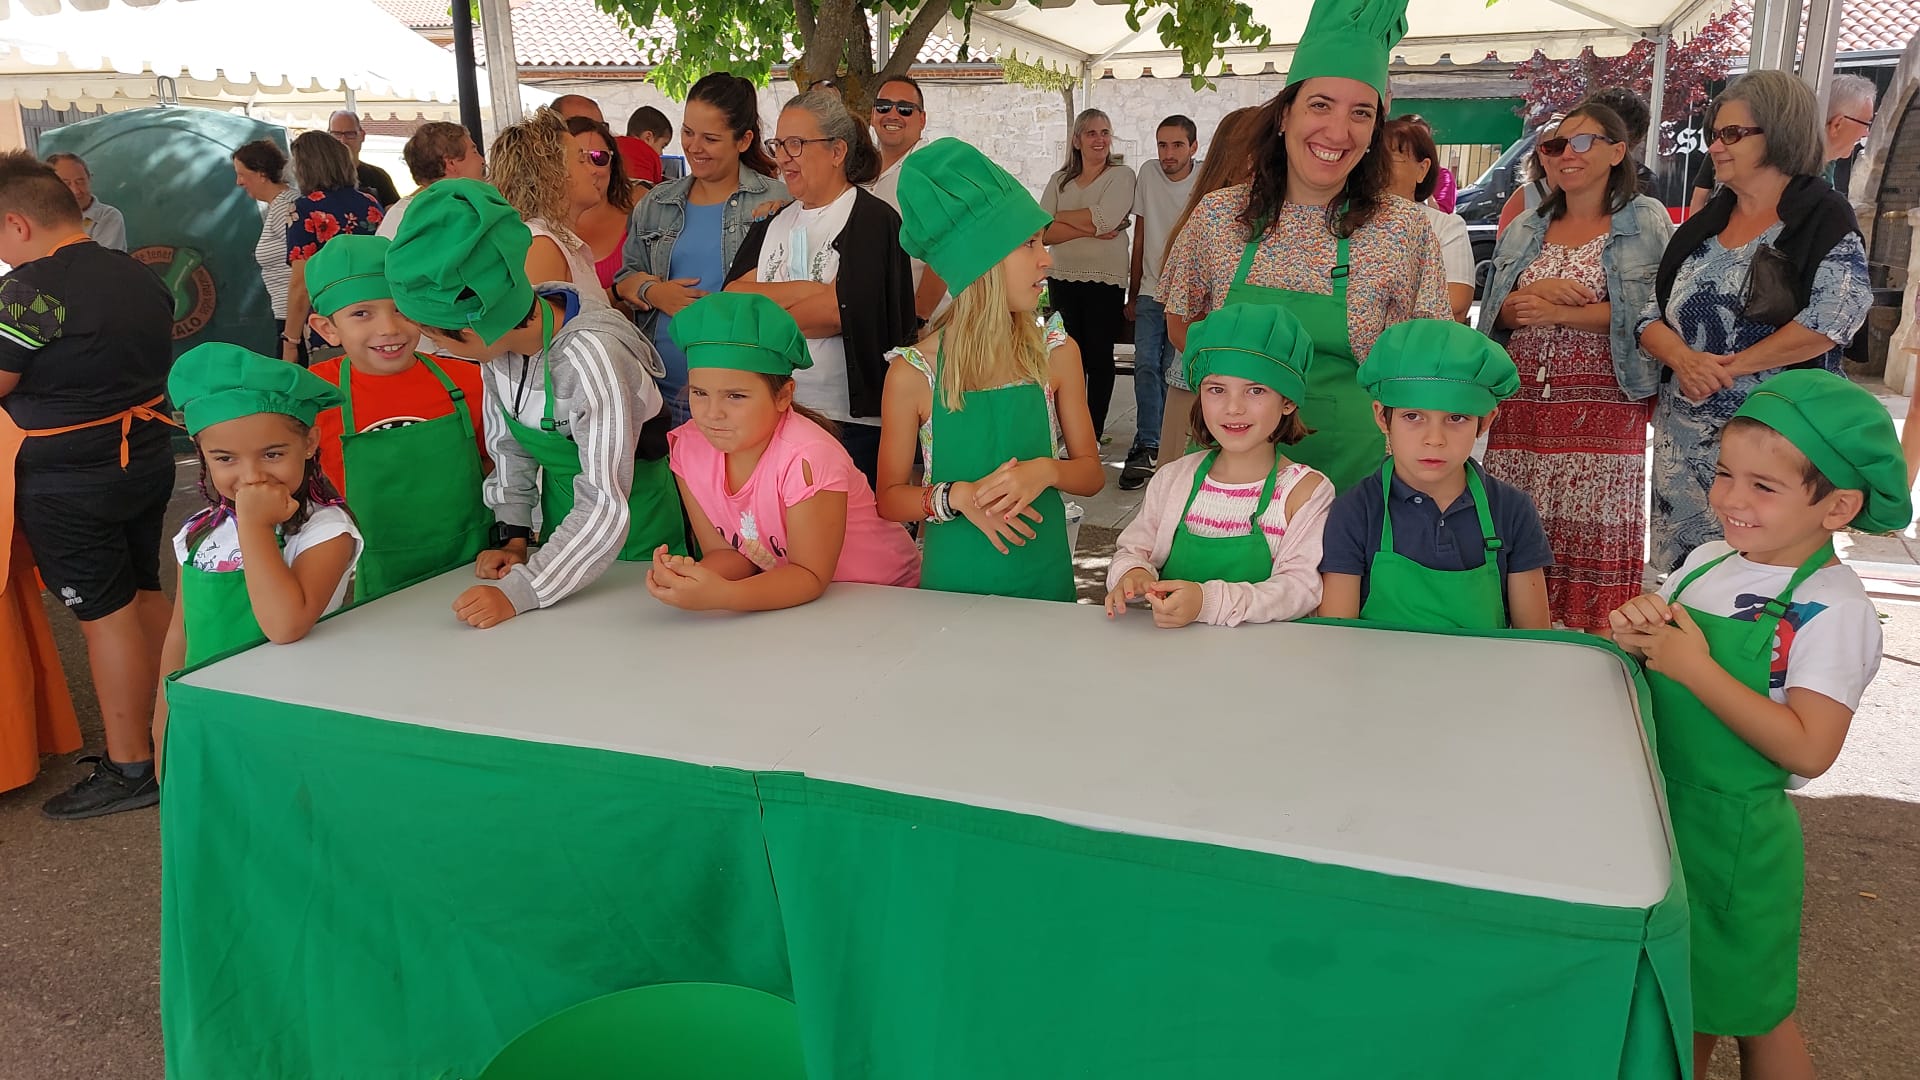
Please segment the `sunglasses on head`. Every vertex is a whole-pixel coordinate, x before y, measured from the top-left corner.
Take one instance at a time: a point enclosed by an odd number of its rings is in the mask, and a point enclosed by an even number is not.
[[[1734,145],[1746,137],[1765,133],[1765,129],[1757,126],[1744,126],[1730,125],[1716,129],[1710,129],[1708,133],[1711,137],[1710,141],[1718,141],[1728,146]]]
[[[595,167],[604,167],[610,165],[612,158],[612,152],[605,150],[583,150],[587,160]]]
[[[884,115],[897,110],[899,116],[906,118],[912,117],[922,107],[910,101],[897,101],[889,99],[875,99],[872,107],[875,114]]]
[[[1565,153],[1570,145],[1575,152],[1584,153],[1590,151],[1597,141],[1615,145],[1619,141],[1600,134],[1584,133],[1569,137],[1558,137],[1542,141],[1539,145],[1539,150],[1544,156],[1557,157]]]

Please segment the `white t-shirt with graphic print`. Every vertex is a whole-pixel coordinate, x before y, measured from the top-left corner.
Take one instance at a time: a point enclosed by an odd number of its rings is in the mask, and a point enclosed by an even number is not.
[[[364,548],[363,538],[351,516],[343,506],[316,507],[299,530],[285,537],[282,551],[286,564],[291,567],[301,553],[342,535],[351,535],[354,541],[353,556],[323,614],[338,610],[345,602],[353,569]],[[230,513],[202,539],[195,550],[189,553],[187,538],[193,519],[175,535],[173,544],[178,562],[184,567],[191,556],[193,568],[210,573],[242,572],[244,563],[235,519]]]
[[[846,227],[859,188],[852,187],[827,205],[808,210],[796,199],[772,219],[761,247],[757,280],[767,283],[797,281],[834,282],[838,275],[841,254],[832,244]],[[837,421],[851,422],[848,379],[843,338],[837,336],[807,339],[813,367],[794,371],[795,401]]]

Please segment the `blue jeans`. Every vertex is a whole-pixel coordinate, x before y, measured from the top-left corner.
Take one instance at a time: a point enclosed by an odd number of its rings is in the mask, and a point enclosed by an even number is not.
[[[1137,426],[1132,449],[1157,450],[1163,419],[1167,387],[1166,372],[1182,363],[1180,355],[1168,338],[1164,306],[1155,297],[1141,296],[1135,299],[1135,319],[1134,389],[1136,400]]]

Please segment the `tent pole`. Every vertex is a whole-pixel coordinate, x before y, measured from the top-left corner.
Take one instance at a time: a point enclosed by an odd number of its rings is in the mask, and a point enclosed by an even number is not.
[[[1653,118],[1643,151],[1646,165],[1650,169],[1658,171],[1662,132],[1663,108],[1666,91],[1666,83],[1671,41],[1671,34],[1664,27],[1655,39],[1649,100],[1650,111]]]
[[[478,148],[486,145],[482,125],[473,36],[472,10],[466,2],[453,2],[451,6],[458,99],[461,121]]]
[[[883,70],[890,60],[891,50],[890,34],[891,30],[891,9],[883,4],[877,12],[877,30],[874,43],[876,64],[876,71]],[[880,88],[876,86],[872,88],[876,93]]]
[[[485,51],[491,103],[494,134],[522,120],[518,89],[518,73],[508,0],[478,0]]]
[[[1093,107],[1093,87],[1095,78],[1093,73],[1094,69],[1092,59],[1082,60],[1081,73],[1083,96],[1082,111]]]
[[[1802,78],[1814,91],[1819,107],[1818,115],[1824,120],[1827,116],[1837,50],[1837,40],[1842,18],[1843,0],[1813,0],[1808,11],[1806,34],[1800,72]]]

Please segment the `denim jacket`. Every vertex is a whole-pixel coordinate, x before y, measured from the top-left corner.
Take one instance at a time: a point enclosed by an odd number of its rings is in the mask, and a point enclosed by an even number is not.
[[[1642,194],[1612,216],[1602,263],[1611,311],[1609,334],[1611,351],[1617,379],[1627,398],[1638,400],[1653,396],[1659,389],[1659,365],[1642,354],[1633,331],[1639,314],[1652,296],[1662,254],[1674,228],[1666,208],[1656,200]],[[1499,312],[1526,267],[1541,253],[1550,220],[1530,211],[1513,220],[1499,241],[1480,313],[1479,329],[1504,347],[1513,331],[1496,327]]]
[[[690,175],[662,183],[650,191],[632,213],[617,280],[636,272],[645,272],[663,279],[670,277],[670,264],[675,241],[684,227],[687,205],[694,178]],[[742,164],[739,168],[739,189],[727,199],[722,215],[722,265],[730,267],[750,228],[767,213],[755,218],[755,210],[770,202],[783,207],[791,198],[783,182],[762,175]],[[636,318],[640,328],[652,338],[657,311],[645,311]]]

